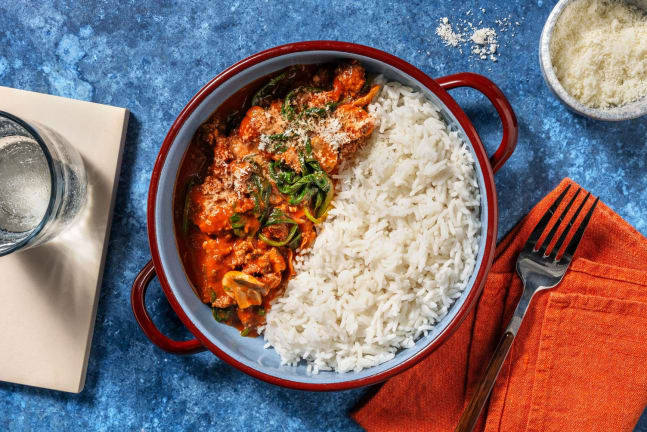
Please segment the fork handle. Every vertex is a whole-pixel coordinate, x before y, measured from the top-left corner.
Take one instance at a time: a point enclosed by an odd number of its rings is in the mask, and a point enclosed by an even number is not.
[[[478,388],[463,413],[455,430],[457,432],[472,432],[486,403],[502,366],[509,352],[515,337],[516,332],[507,330],[502,337],[487,368],[484,376]]]

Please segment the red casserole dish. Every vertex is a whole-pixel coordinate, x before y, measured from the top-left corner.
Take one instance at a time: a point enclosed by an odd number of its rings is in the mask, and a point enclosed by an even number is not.
[[[432,79],[412,65],[388,53],[369,47],[345,42],[325,41],[311,41],[278,46],[248,57],[225,70],[204,86],[189,102],[172,125],[163,143],[154,167],[148,197],[148,234],[152,260],[143,269],[134,282],[131,297],[134,314],[147,337],[160,348],[175,354],[190,354],[208,350],[233,366],[255,377],[277,385],[304,390],[343,390],[373,384],[398,374],[422,360],[449,338],[469,313],[480,293],[493,260],[497,235],[497,199],[493,175],[511,155],[516,145],[518,134],[517,120],[509,103],[500,89],[485,77],[471,73],[463,73]],[[315,375],[307,373],[305,365],[282,366],[278,355],[272,350],[263,349],[264,341],[260,338],[242,338],[234,328],[217,323],[211,316],[211,310],[196,297],[183,268],[174,234],[172,210],[175,183],[182,160],[194,133],[216,108],[245,85],[292,64],[322,63],[357,58],[369,72],[384,74],[389,79],[399,81],[422,92],[440,108],[441,115],[468,145],[474,157],[481,198],[481,240],[476,267],[463,295],[454,303],[449,312],[429,335],[418,340],[415,347],[399,351],[394,359],[373,368],[348,373],[322,372]],[[490,158],[473,125],[460,107],[446,91],[459,87],[470,87],[483,93],[494,106],[501,119],[503,130],[502,142]],[[175,341],[162,334],[154,325],[146,309],[144,299],[147,286],[155,274],[159,278],[163,291],[175,312],[195,338],[187,341]]]

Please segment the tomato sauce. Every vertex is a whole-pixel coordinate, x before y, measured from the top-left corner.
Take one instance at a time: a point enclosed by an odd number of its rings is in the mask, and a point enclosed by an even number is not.
[[[364,68],[356,61],[337,64],[292,66],[246,86],[222,104],[197,131],[185,155],[178,174],[174,198],[174,223],[179,251],[193,289],[203,302],[212,306],[215,320],[237,327],[243,336],[254,336],[258,327],[263,326],[273,300],[282,294],[290,277],[294,275],[294,256],[308,249],[316,237],[315,225],[322,224],[333,201],[335,186],[333,178],[342,159],[351,157],[373,132],[374,119],[365,109],[380,88],[367,84]]]

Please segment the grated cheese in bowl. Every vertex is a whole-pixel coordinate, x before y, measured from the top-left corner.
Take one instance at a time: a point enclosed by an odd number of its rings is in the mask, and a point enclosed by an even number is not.
[[[575,0],[566,6],[557,20],[550,46],[551,61],[557,78],[567,92],[586,107],[607,109],[622,106],[641,99],[647,95],[647,15],[645,11],[624,1],[614,0]]]

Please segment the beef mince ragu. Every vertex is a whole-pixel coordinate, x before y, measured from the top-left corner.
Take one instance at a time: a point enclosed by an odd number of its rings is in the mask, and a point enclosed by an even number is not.
[[[257,335],[256,329],[265,324],[265,315],[273,298],[280,296],[293,273],[294,254],[310,247],[316,236],[314,226],[324,220],[334,195],[334,176],[341,161],[350,158],[373,132],[375,120],[365,109],[379,91],[379,86],[369,86],[364,69],[356,60],[335,65],[302,65],[289,67],[265,80],[250,100],[226,102],[198,130],[183,162],[178,181],[180,193],[176,195],[176,226],[182,257],[197,294],[203,302],[212,306],[215,320],[238,327],[242,336]],[[238,113],[245,114],[239,122]]]

